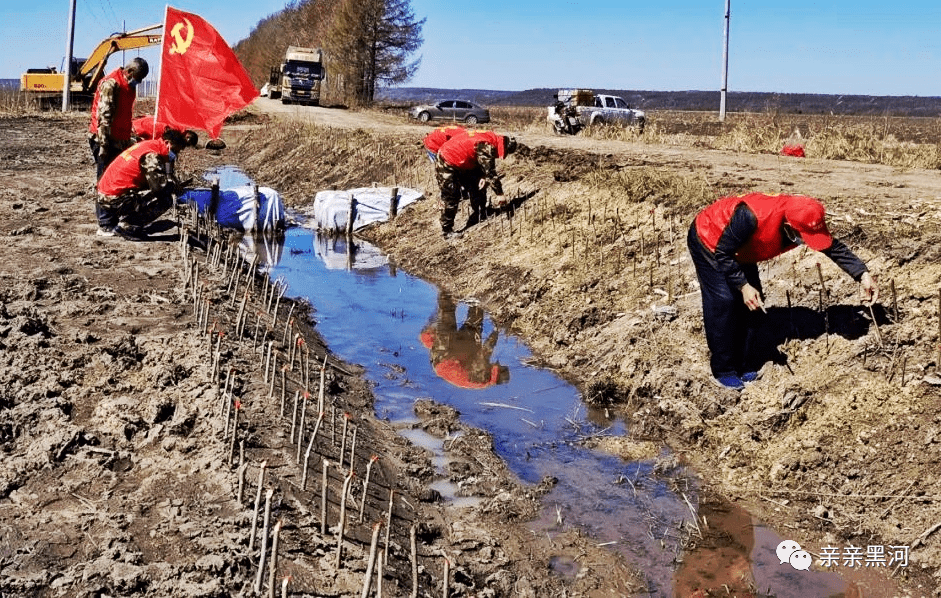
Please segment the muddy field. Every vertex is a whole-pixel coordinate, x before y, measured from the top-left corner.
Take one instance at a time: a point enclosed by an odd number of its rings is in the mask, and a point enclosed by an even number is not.
[[[402,268],[432,280],[461,298],[477,297],[502,324],[528,341],[542,362],[578,385],[587,401],[628,422],[628,436],[600,440],[605,449],[633,460],[643,442],[666,442],[703,476],[708,489],[698,504],[707,530],[689,544],[676,596],[758,595],[745,568],[719,571],[696,558],[740,541],[710,532],[708,523],[745,509],[819,557],[830,546],[907,546],[907,566],[867,568],[879,581],[856,579],[847,595],[939,596],[941,497],[938,357],[941,191],[937,171],[721,151],[581,137],[562,139],[528,128],[519,137],[530,149],[505,161],[505,186],[518,199],[452,243],[440,239],[430,166],[418,146],[426,128],[386,115],[292,108],[264,100],[226,127],[227,150],[184,152],[180,167],[196,174],[211,165],[236,164],[296,206],[309,202],[315,190],[381,184],[416,186],[432,197],[364,235],[385,249]],[[428,488],[432,472],[428,453],[410,445],[373,416],[371,395],[356,366],[327,358],[325,417],[306,483],[278,377],[265,381],[264,330],[286,352],[288,304],[269,312],[266,285],[242,270],[249,294],[232,295],[233,265],[222,256],[206,256],[204,235],[182,244],[175,226],[145,244],[94,236],[92,205],[93,170],[83,132],[88,115],[0,119],[0,234],[3,238],[0,392],[0,593],[4,596],[250,596],[256,581],[261,534],[250,535],[262,461],[272,493],[270,522],[282,521],[275,584],[290,574],[290,596],[360,596],[370,559],[373,524],[378,523],[383,596],[410,596],[417,575],[419,596],[441,595],[447,570],[450,596],[630,596],[643,587],[643,574],[575,529],[546,538],[526,528],[548,483],[530,488],[514,481],[483,434],[469,429],[451,453],[465,463],[453,475],[485,499],[474,511],[448,508]],[[750,190],[816,195],[828,206],[832,229],[866,260],[882,285],[881,306],[862,308],[855,284],[824,259],[820,288],[816,254],[793,252],[762,268],[769,303],[767,348],[779,356],[743,394],[721,391],[710,382],[695,277],[683,243],[694,211],[721,195]],[[286,404],[306,388],[316,397],[322,356],[329,353],[310,326],[296,318],[315,374],[286,373]],[[415,410],[437,435],[460,429],[457,413],[425,400]],[[343,495],[351,514],[338,560],[337,524]],[[323,462],[328,460],[326,534],[321,510]],[[236,323],[243,295],[250,323],[239,335]],[[342,491],[352,451],[355,474],[349,494]],[[226,406],[238,413],[235,442]],[[358,430],[354,450],[343,428]],[[575,568],[552,569],[563,558]]]

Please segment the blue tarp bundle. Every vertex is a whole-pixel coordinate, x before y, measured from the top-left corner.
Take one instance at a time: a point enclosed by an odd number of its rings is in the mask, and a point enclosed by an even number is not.
[[[271,232],[285,228],[285,211],[282,199],[279,193],[271,188],[258,187],[258,205],[256,211],[254,189],[251,185],[219,190],[219,204],[216,209],[216,221],[221,226],[240,231]],[[198,188],[189,190],[180,196],[180,202],[195,202],[200,213],[207,213],[212,195],[211,189]]]

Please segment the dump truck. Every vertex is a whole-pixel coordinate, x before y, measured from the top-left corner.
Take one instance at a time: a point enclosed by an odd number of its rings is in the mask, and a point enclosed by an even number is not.
[[[268,84],[268,96],[272,99],[281,99],[282,103],[287,104],[292,102],[307,103],[319,106],[322,82],[325,78],[325,72],[323,66],[323,53],[321,49],[295,46],[289,46],[286,51],[284,61],[277,67],[271,68]]]
[[[128,32],[116,33],[101,41],[87,58],[73,58],[71,64],[59,71],[54,67],[28,69],[20,78],[20,91],[41,99],[50,99],[62,95],[65,78],[64,69],[68,67],[70,92],[74,101],[91,101],[98,84],[105,75],[108,58],[115,52],[142,48],[161,44],[162,36],[159,32],[163,25],[158,24]]]
[[[642,133],[645,127],[646,117],[643,111],[633,108],[621,97],[603,94],[596,94],[592,90],[582,89],[560,89],[556,95],[556,103],[548,108],[547,120],[559,129],[558,123],[566,124],[569,115],[577,120],[581,127],[612,124],[632,127]]]

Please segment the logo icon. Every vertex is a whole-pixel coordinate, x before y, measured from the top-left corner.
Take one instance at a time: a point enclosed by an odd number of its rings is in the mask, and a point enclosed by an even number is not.
[[[194,33],[192,24],[189,20],[184,18],[182,21],[176,23],[171,30],[170,34],[175,40],[169,51],[170,54],[184,54],[188,49],[193,40]],[[186,37],[181,36],[181,31],[184,27],[184,21],[186,29]]]
[[[784,540],[776,547],[776,554],[779,559],[779,564],[789,563],[795,570],[809,570],[812,563],[812,558],[810,554],[802,549],[798,543],[790,540]]]

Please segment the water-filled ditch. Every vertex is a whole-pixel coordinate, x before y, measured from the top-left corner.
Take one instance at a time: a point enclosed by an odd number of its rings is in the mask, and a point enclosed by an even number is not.
[[[696,474],[680,464],[665,446],[642,460],[628,461],[585,447],[585,439],[601,435],[623,436],[627,431],[623,422],[585,407],[576,389],[549,370],[532,366],[532,355],[522,341],[499,329],[474,300],[455,301],[427,282],[396,269],[378,249],[365,242],[326,237],[304,226],[288,228],[282,244],[269,241],[255,243],[272,278],[284,279],[288,297],[309,299],[318,330],[332,351],[346,361],[362,365],[374,389],[376,415],[397,425],[404,437],[435,452],[437,464],[443,475],[446,460],[440,440],[413,428],[415,399],[430,398],[458,409],[463,422],[491,433],[497,453],[520,479],[534,485],[549,476],[558,481],[544,499],[544,513],[532,526],[534,533],[556,534],[571,525],[579,528],[645,573],[651,596],[672,596],[705,574],[729,575],[739,571],[752,576],[761,595],[802,598],[842,595],[848,584],[834,573],[798,570],[777,558],[776,549],[782,538],[733,504],[707,511],[699,509],[699,482]],[[730,539],[691,555],[683,552],[684,541],[696,535],[693,510],[700,526],[728,527],[716,535]],[[455,508],[474,505],[474,499],[454,496],[455,487],[443,477],[435,486]],[[251,182],[235,168],[226,168],[209,174],[220,177],[223,188]],[[556,575],[577,575],[577,564],[561,556],[553,565]]]

